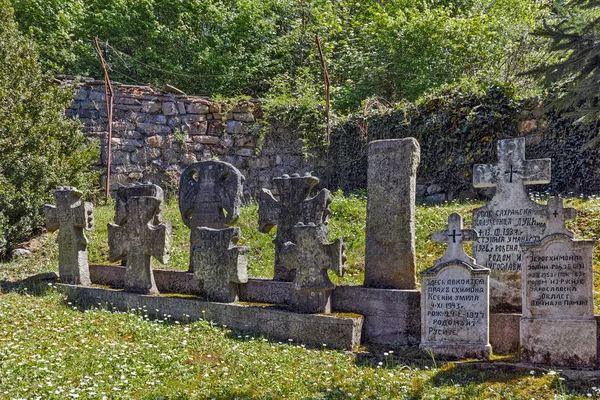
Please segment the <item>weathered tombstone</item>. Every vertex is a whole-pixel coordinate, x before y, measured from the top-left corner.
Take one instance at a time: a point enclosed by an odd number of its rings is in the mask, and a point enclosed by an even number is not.
[[[364,285],[368,287],[402,289],[415,289],[416,285],[415,265],[416,261],[415,248],[415,218],[416,172],[420,158],[420,146],[414,138],[379,140],[368,144],[367,198],[365,277]]]
[[[82,192],[73,187],[60,187],[53,192],[57,206],[45,205],[46,226],[49,232],[59,231],[57,239],[59,246],[59,274],[62,282],[73,284],[87,285],[91,284],[89,272],[87,246],[88,242],[83,229],[90,231],[94,229],[93,204],[81,201]]]
[[[477,232],[471,229],[463,229],[462,217],[454,212],[448,218],[448,230],[435,232],[432,238],[437,242],[447,242],[448,246],[443,256],[435,262],[434,266],[422,272],[421,307],[422,324],[421,329],[421,348],[432,352],[436,355],[453,358],[489,358],[491,347],[489,343],[489,278],[490,270],[476,264],[474,259],[465,254],[462,242],[477,240]]]
[[[564,225],[565,219],[573,219],[576,215],[575,209],[563,207],[562,199],[554,197],[549,200],[547,214],[548,223],[541,241],[534,243],[522,243],[523,257],[523,278],[522,317],[520,327],[520,342],[524,357],[529,362],[560,366],[589,367],[596,365],[597,355],[597,326],[594,316],[593,268],[592,266],[593,240],[575,240],[573,233],[567,230]]]
[[[493,311],[519,311],[521,306],[521,282],[522,256],[519,243],[539,240],[544,230],[546,219],[545,206],[531,200],[524,189],[524,185],[541,184],[550,182],[551,159],[525,160],[525,138],[498,140],[498,165],[480,164],[474,165],[473,187],[480,188],[497,186],[496,193],[488,204],[473,211],[473,227],[478,233],[479,239],[473,246],[473,255],[479,264],[491,270],[490,283],[490,306]]]
[[[285,242],[280,257],[280,261],[285,268],[296,271],[292,287],[291,306],[298,313],[331,313],[331,295],[335,287],[328,277],[327,271],[331,270],[340,277],[345,273],[345,258],[344,247],[341,237],[330,243],[327,240],[327,225],[320,225],[298,223],[294,228],[294,235],[297,243]]]
[[[162,223],[158,225],[153,225],[154,218],[160,211],[161,202],[157,197],[141,196],[132,196],[127,199],[127,216],[123,226],[108,223],[109,261],[116,261],[125,256],[127,257],[125,280],[125,290],[130,292],[143,293],[158,293],[151,266],[152,255],[162,263],[168,262],[171,239],[171,227],[169,223]]]
[[[143,184],[133,184],[119,187],[116,192],[115,201],[115,210],[114,223],[118,225],[124,225],[127,220],[127,199],[131,197],[148,196],[157,198],[160,202],[160,210],[154,217],[152,224],[155,225],[159,225],[162,220],[162,216],[164,193],[160,186],[149,183]],[[121,265],[126,266],[126,256],[122,256]]]
[[[203,286],[209,301],[224,302],[233,302],[237,300],[239,289],[238,284],[248,282],[247,265],[247,255],[250,247],[236,245],[240,236],[240,230],[237,226],[223,229],[198,228],[195,237],[196,241],[192,243],[192,258],[195,277],[203,282]]]
[[[295,273],[287,270],[282,264],[281,257],[281,252],[286,242],[296,243],[294,226],[299,223],[307,224],[312,223],[316,225],[328,225],[329,205],[331,201],[330,192],[326,189],[321,190],[317,195],[311,198],[307,198],[314,186],[318,183],[319,179],[307,173],[303,177],[296,173],[291,176],[285,175],[272,179],[279,195],[279,200],[275,199],[271,191],[263,188],[258,196],[259,208],[259,230],[265,234],[277,225],[277,232],[274,240],[275,250],[274,280],[283,281],[293,281]]]
[[[244,176],[233,165],[219,161],[203,161],[192,164],[185,169],[181,176],[179,192],[179,207],[184,224],[191,230],[190,239],[190,264],[189,271],[193,273],[192,260],[192,243],[196,242],[197,228],[202,227],[217,229],[222,229],[235,222],[239,217],[239,212],[242,200]]]

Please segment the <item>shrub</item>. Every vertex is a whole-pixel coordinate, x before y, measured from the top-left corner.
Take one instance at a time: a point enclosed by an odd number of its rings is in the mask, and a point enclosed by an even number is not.
[[[73,96],[69,88],[61,88],[54,83],[51,76],[43,74],[38,63],[36,49],[32,42],[19,33],[10,4],[3,0],[0,4],[0,198],[0,257],[5,256],[19,242],[27,239],[43,222],[42,204],[51,200],[51,190],[60,185],[72,185],[84,190],[90,190],[94,177],[89,168],[91,159],[98,156],[93,143],[86,143],[78,121],[67,119],[63,113]]]

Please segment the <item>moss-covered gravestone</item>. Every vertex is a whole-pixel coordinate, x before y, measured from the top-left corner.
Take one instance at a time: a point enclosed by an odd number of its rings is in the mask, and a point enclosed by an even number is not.
[[[94,230],[93,204],[81,201],[82,192],[73,187],[60,187],[53,192],[57,206],[45,205],[46,226],[49,232],[59,231],[57,241],[59,245],[59,274],[62,282],[71,284],[90,285],[90,281],[87,246],[88,242],[83,230]]]
[[[448,230],[435,232],[433,236],[433,241],[448,243],[446,251],[442,257],[435,262],[434,266],[422,272],[421,307],[421,348],[440,356],[452,358],[489,358],[491,347],[489,343],[489,269],[480,266],[464,252],[462,243],[466,241],[476,241],[477,233],[471,229],[463,229],[462,218],[459,214],[453,213],[448,218]]]

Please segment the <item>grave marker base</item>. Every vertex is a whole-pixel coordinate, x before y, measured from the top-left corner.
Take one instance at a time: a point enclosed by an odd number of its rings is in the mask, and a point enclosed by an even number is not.
[[[462,345],[453,343],[445,344],[437,342],[439,343],[421,343],[420,348],[425,351],[433,353],[437,357],[452,359],[467,359],[471,358],[478,359],[489,359],[491,352],[491,345],[476,345],[468,344]]]
[[[521,348],[523,352],[523,361],[554,366],[585,367],[594,367],[597,361],[597,320],[573,320],[535,319],[521,318],[520,325]]]
[[[299,314],[277,309],[271,306],[264,306],[233,303],[216,303],[203,301],[199,299],[141,295],[118,290],[62,284],[56,284],[56,288],[67,296],[70,301],[86,307],[102,307],[107,306],[122,311],[126,311],[146,308],[152,315],[157,309],[156,316],[160,319],[169,314],[172,319],[187,322],[204,319],[219,325],[225,325],[234,330],[259,335],[286,342],[291,339],[293,343],[301,343],[313,346],[345,350],[354,350],[360,345],[363,317],[359,315],[338,317],[333,314]]]

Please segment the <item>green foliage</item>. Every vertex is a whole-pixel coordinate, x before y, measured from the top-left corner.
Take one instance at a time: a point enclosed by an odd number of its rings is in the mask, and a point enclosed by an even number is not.
[[[541,40],[527,34],[537,28],[549,10],[545,2],[514,0],[475,1],[471,0],[393,0],[382,2],[375,0],[353,0],[334,2],[327,0],[209,0],[203,1],[127,0],[14,0],[17,17],[22,30],[30,33],[39,45],[45,68],[61,73],[101,76],[100,66],[92,44],[95,35],[111,45],[103,46],[115,79],[129,83],[172,84],[188,93],[263,96],[271,90],[271,98],[278,96],[286,82],[293,82],[288,93],[296,93],[296,98],[313,97],[322,98],[322,73],[314,39],[315,32],[320,36],[331,77],[333,109],[343,112],[357,108],[365,98],[376,96],[392,103],[405,98],[413,101],[427,90],[468,77],[483,81],[494,79],[527,85],[527,80],[517,74],[529,68],[538,56]]]
[[[73,185],[85,190],[91,187],[93,176],[88,170],[92,159],[98,155],[91,144],[86,144],[78,122],[66,118],[63,113],[73,97],[69,89],[57,87],[50,76],[42,74],[33,43],[18,32],[9,3],[0,1],[0,98],[0,148],[2,152],[0,159],[0,258],[19,242],[28,238],[43,221],[42,204],[51,200],[50,191],[60,185]]]
[[[543,65],[529,72],[542,77],[546,87],[552,90],[555,97],[550,105],[560,110],[566,110],[579,117],[577,122],[590,123],[600,120],[600,100],[597,95],[600,88],[600,1],[594,0],[572,0],[563,5],[557,4],[551,24],[546,24],[537,33],[541,36],[550,39],[549,51],[555,57]]]

